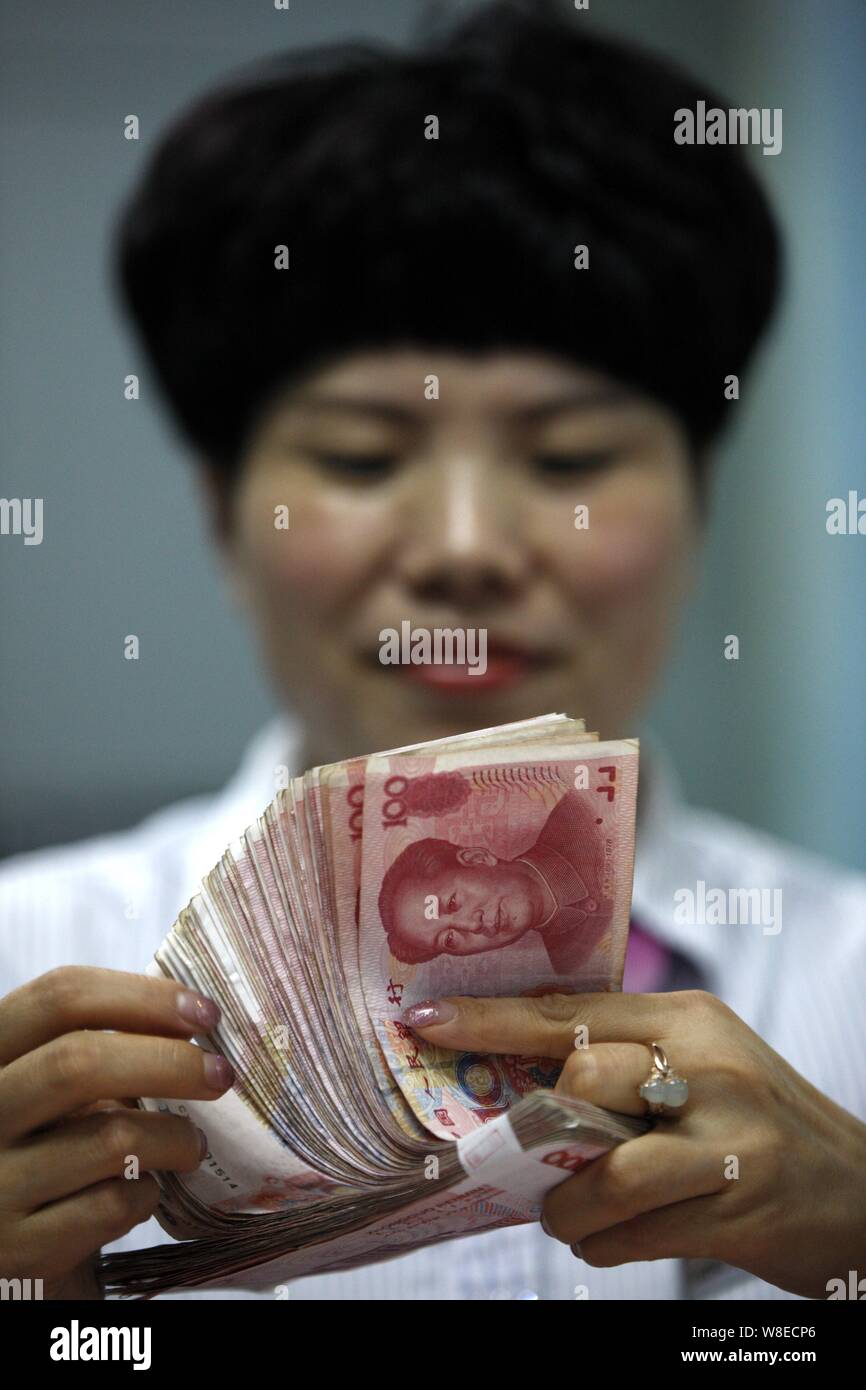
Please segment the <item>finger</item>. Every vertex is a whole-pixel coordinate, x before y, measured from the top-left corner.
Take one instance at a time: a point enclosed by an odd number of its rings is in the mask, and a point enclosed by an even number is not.
[[[123,1109],[100,1111],[73,1123],[45,1132],[8,1151],[4,1163],[4,1182],[9,1192],[15,1192],[17,1209],[30,1213],[47,1203],[89,1187],[102,1180],[115,1177],[129,1181],[130,1159],[135,1158],[138,1173],[153,1171],[194,1172],[207,1150],[204,1134],[184,1117]]]
[[[115,1111],[120,1105],[137,1111],[138,1105],[136,1098],[125,1097],[112,1100],[100,1100],[84,1106],[78,1110],[65,1114],[57,1123],[61,1125],[69,1123],[93,1113],[105,1110]]]
[[[21,1236],[28,1253],[28,1263],[39,1264],[32,1272],[46,1280],[74,1267],[103,1246],[119,1238],[137,1225],[153,1216],[159,1204],[160,1190],[154,1178],[146,1173],[138,1181],[126,1181],[121,1178],[108,1179],[74,1195],[45,1206],[22,1222]]]
[[[722,1258],[717,1252],[719,1226],[724,1219],[722,1205],[725,1194],[709,1194],[657,1209],[583,1239],[574,1253],[591,1266],[602,1268],[628,1263],[661,1259],[709,1259]]]
[[[413,1006],[405,1011],[402,1020],[426,1039],[449,1049],[495,1053],[541,1056],[564,1059],[574,1048],[576,1028],[586,1027],[588,1042],[662,1040],[670,1023],[676,995],[670,994],[558,994],[513,998],[478,998],[459,996]],[[455,1012],[447,1022],[430,1022],[430,1009],[445,1004]]]
[[[618,1145],[548,1193],[543,1208],[545,1231],[566,1244],[582,1243],[589,1236],[658,1208],[667,1208],[699,1196],[707,1196],[721,1191],[725,1183],[722,1157],[719,1153],[683,1139],[681,1131],[656,1131]]]
[[[608,1109],[631,1115],[642,1116],[648,1113],[648,1103],[639,1096],[639,1088],[649,1075],[653,1062],[652,1050],[642,1043],[598,1043],[585,1048],[574,1048],[567,1058],[555,1088],[555,1092]]]
[[[86,1031],[63,1035],[12,1062],[0,1072],[0,1143],[9,1142],[95,1100],[128,1096],[213,1099],[227,1091],[235,1076],[227,1060],[190,1042],[159,1037],[145,1037],[129,1034]]]
[[[76,1030],[110,1028],[126,1032],[188,1037],[211,1032],[220,1019],[218,1005],[174,981],[94,967],[63,966],[28,982],[0,1000],[0,1065],[7,1064],[59,1036]]]

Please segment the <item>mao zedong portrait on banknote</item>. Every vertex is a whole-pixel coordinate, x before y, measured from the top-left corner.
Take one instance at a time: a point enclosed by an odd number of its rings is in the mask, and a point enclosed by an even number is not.
[[[379,898],[379,911],[393,955],[403,962],[424,962],[439,954],[466,955],[507,948],[531,930],[539,933],[553,968],[563,973],[574,968],[589,954],[610,920],[612,903],[601,895],[604,870],[604,841],[600,821],[575,792],[566,792],[554,806],[537,836],[514,858],[499,857],[490,848],[455,844],[448,840],[426,837],[403,850],[386,872]]]

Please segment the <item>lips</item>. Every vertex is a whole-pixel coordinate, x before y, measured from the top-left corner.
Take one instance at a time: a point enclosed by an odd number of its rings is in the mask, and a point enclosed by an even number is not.
[[[482,672],[476,668],[456,665],[444,666],[422,666],[405,668],[404,675],[413,683],[443,694],[455,693],[459,695],[487,692],[509,688],[523,680],[529,673],[529,664],[516,658],[488,658],[486,669]]]
[[[500,933],[503,928],[503,924],[502,901],[500,899],[493,919],[482,925],[480,929],[482,935],[489,939],[493,938]]]
[[[411,683],[441,695],[456,695],[461,696],[507,690],[517,685],[550,664],[551,658],[523,647],[488,638],[485,669],[481,670],[479,665],[440,663],[401,666],[393,668]]]

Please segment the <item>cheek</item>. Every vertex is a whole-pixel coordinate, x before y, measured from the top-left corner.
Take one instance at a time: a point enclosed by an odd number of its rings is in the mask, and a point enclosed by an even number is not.
[[[573,571],[577,582],[586,590],[610,593],[612,598],[655,586],[668,571],[675,556],[677,530],[663,516],[633,517],[628,518],[598,519],[592,538],[576,559]]]
[[[620,603],[632,599],[650,600],[657,594],[667,594],[683,563],[688,546],[687,525],[682,509],[674,501],[669,508],[656,502],[645,506],[607,508],[601,505],[591,509],[588,529],[573,531],[567,542],[558,548],[556,566],[562,581],[578,599],[589,599],[597,603]]]
[[[341,502],[333,503],[321,498],[300,496],[284,503],[276,487],[251,488],[238,510],[241,563],[254,590],[293,608],[323,611],[357,593],[378,552],[380,527],[370,518]],[[276,525],[277,507],[288,506],[288,527]],[[287,496],[293,489],[285,488]]]

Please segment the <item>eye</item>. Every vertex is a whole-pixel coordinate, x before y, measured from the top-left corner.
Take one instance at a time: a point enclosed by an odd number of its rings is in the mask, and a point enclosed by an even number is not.
[[[574,453],[543,453],[535,455],[532,460],[533,468],[541,476],[549,480],[568,479],[596,472],[610,465],[614,455],[608,452],[598,451]]]
[[[314,454],[317,466],[324,472],[345,480],[364,482],[377,482],[387,478],[397,469],[397,455],[385,453],[327,451]]]

